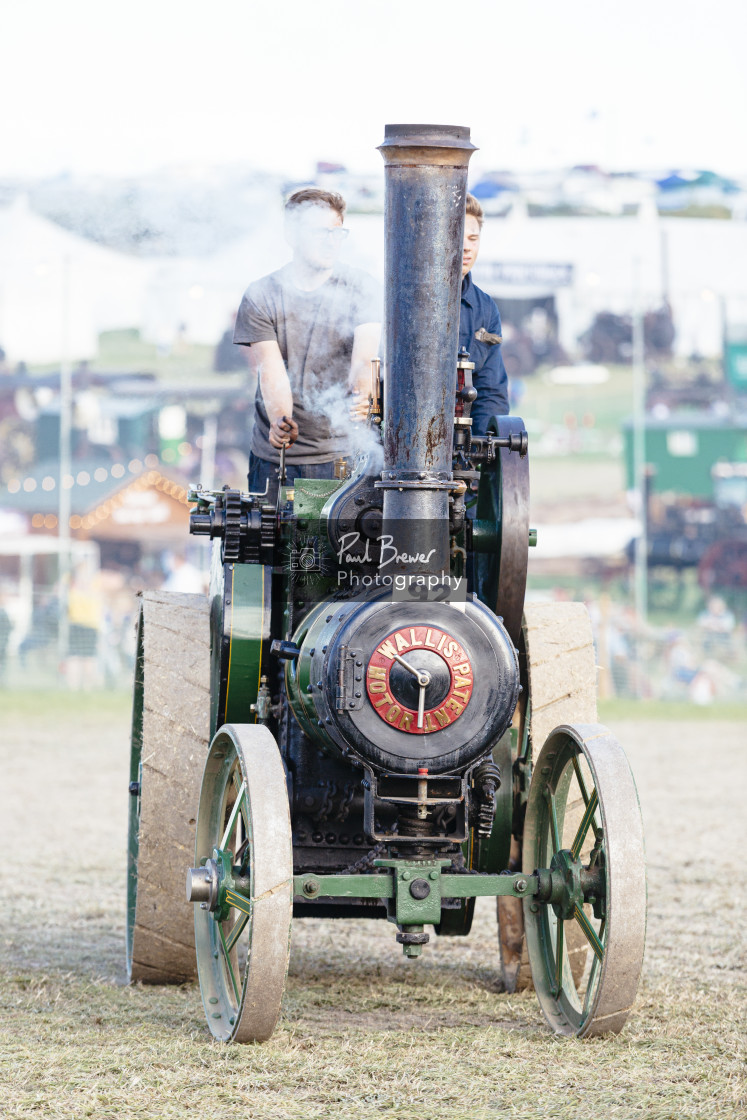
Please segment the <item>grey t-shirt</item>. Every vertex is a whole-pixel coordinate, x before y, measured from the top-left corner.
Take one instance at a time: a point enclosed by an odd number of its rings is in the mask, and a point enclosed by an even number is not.
[[[317,289],[309,292],[300,290],[292,283],[290,264],[251,284],[243,296],[234,330],[234,343],[247,345],[265,341],[276,341],[287,368],[294,403],[293,416],[299,427],[299,438],[287,450],[288,463],[325,463],[347,450],[343,427],[335,426],[335,417],[346,415],[345,391],[349,380],[354,331],[361,324],[382,321],[382,292],[379,283],[360,269],[338,263],[329,279]],[[269,420],[258,383],[251,449],[261,459],[279,462],[279,453],[269,442]]]

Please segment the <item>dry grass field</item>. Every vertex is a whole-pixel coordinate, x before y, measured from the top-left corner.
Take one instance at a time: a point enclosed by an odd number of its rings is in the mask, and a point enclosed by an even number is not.
[[[746,1116],[744,916],[747,878],[740,860],[746,846],[744,802],[747,772],[744,724],[701,720],[614,719],[613,728],[625,744],[637,778],[647,831],[649,902],[647,954],[638,1004],[622,1036],[580,1042],[550,1036],[533,995],[508,996],[500,991],[493,906],[485,899],[469,940],[432,940],[419,964],[403,960],[388,923],[297,922],[283,1015],[277,1034],[265,1046],[225,1047],[209,1040],[197,987],[158,989],[124,985],[124,909],[128,704],[122,697],[4,695],[0,749],[0,1004],[0,1114],[4,1117],[125,1118],[365,1118],[383,1115],[405,1120],[481,1120],[489,1118],[736,1118]]]

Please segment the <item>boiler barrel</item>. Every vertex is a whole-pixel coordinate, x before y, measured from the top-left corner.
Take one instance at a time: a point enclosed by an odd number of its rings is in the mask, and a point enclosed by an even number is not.
[[[431,554],[428,562],[398,565],[403,571],[449,571],[448,484],[451,477],[453,428],[459,326],[461,270],[468,160],[474,150],[467,127],[428,125],[387,125],[381,151],[386,166],[385,241],[386,273],[386,381],[384,427],[384,532],[393,534],[399,554]]]

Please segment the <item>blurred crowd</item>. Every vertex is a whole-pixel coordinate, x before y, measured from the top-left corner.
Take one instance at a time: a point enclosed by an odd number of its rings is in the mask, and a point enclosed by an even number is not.
[[[139,591],[152,589],[203,594],[207,592],[208,576],[183,553],[168,551],[159,555],[157,563],[133,571],[100,570],[85,560],[73,566],[66,593],[57,585],[34,588],[30,608],[24,603],[18,588],[7,584],[0,589],[0,687],[17,687],[30,680],[47,686],[62,683],[72,690],[118,689],[131,687],[134,664]]]
[[[684,701],[705,706],[721,700],[742,700],[747,698],[747,617],[738,618],[721,596],[712,595],[692,625],[678,627],[641,624],[632,607],[603,596],[585,600],[591,618],[599,671],[599,698],[618,698]]]

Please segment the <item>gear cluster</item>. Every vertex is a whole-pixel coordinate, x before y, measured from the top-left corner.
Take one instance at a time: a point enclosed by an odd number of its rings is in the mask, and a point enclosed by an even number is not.
[[[190,533],[197,535],[204,535],[222,540],[222,558],[224,563],[271,563],[276,534],[277,514],[274,507],[263,503],[259,497],[226,487],[222,491],[216,492],[197,490],[190,493],[190,500],[197,500],[198,506],[190,516]]]

